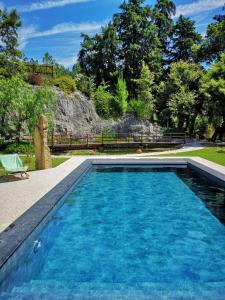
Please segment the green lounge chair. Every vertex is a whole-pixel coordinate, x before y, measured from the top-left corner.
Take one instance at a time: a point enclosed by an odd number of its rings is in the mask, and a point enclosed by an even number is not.
[[[27,178],[28,176],[27,171],[28,167],[23,165],[22,161],[19,156],[18,154],[12,154],[7,155],[0,155],[0,163],[3,167],[7,173],[21,173],[21,177],[24,177],[24,173]]]

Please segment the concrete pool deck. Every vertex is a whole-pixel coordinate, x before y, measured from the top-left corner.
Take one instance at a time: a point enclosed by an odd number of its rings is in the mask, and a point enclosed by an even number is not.
[[[158,164],[163,163],[189,163],[207,172],[225,182],[225,167],[198,157],[173,157],[159,157],[145,158],[138,156],[134,157],[122,156],[76,156],[71,158],[62,164],[55,168],[41,171],[35,171],[30,173],[30,179],[21,181],[4,183],[0,183],[0,232],[4,231],[7,227],[15,221],[39,200],[50,191],[68,175],[82,164],[85,160],[90,159],[96,162],[101,160],[102,163],[109,161],[116,164],[117,162],[122,163],[154,163]]]

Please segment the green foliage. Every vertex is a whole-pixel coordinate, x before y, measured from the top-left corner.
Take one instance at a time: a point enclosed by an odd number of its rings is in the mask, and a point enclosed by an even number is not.
[[[97,112],[100,116],[106,119],[108,119],[112,117],[113,115],[113,107],[115,103],[115,99],[113,95],[107,90],[108,88],[108,86],[104,84],[101,84],[97,89],[94,95],[94,99]]]
[[[24,66],[22,62],[21,63],[22,53],[17,49],[18,45],[18,30],[21,25],[20,18],[16,10],[12,10],[8,12],[7,10],[0,10],[0,75],[7,76],[5,77],[10,77],[18,73],[24,73]]]
[[[53,84],[58,87],[64,92],[68,94],[74,92],[76,89],[76,85],[75,81],[72,77],[68,76],[62,76],[57,78],[56,77],[53,81]]]
[[[155,102],[154,95],[153,95],[155,87],[154,76],[152,72],[151,73],[147,65],[143,63],[142,67],[141,72],[140,78],[133,81],[136,83],[137,89],[137,94],[139,102],[142,102],[145,107],[146,115],[145,117],[152,118],[155,112]]]
[[[34,145],[32,144],[21,142],[13,142],[15,143],[11,143],[6,147],[5,152],[8,153],[14,153],[30,155],[34,154]]]
[[[195,121],[194,127],[196,134],[197,132],[199,136],[202,137],[205,135],[209,127],[210,121],[209,123],[209,118],[206,116],[198,115]]]
[[[45,112],[45,113],[49,118],[54,115],[55,107],[54,93],[46,87],[39,88],[34,90],[31,86],[18,77],[15,76],[9,79],[0,78],[0,133],[4,136],[9,133],[9,134],[16,135],[19,140],[21,132],[27,130],[32,133],[36,124],[41,113]]]
[[[82,35],[83,41],[81,44],[81,49],[79,53],[79,66],[84,74],[94,79],[97,86],[101,84],[103,80],[111,85],[115,85],[116,80],[118,72],[117,73],[118,51],[118,39],[115,26],[111,22],[106,27],[102,28],[101,33],[96,35],[92,38],[85,34]]]
[[[115,15],[113,19],[121,46],[119,50],[119,59],[123,61],[122,69],[129,91],[131,97],[137,96],[133,82],[133,80],[140,78],[143,61],[155,74],[155,76],[159,76],[162,72],[162,68],[161,64],[162,60],[162,56],[160,50],[161,45],[158,36],[158,31],[156,26],[150,20],[152,13],[150,6],[145,6],[142,4],[146,1],[140,0],[134,1],[130,0],[122,3],[120,7],[121,12]]]
[[[119,104],[119,106],[121,114],[125,113],[127,110],[128,104],[127,99],[128,101],[128,93],[127,86],[125,80],[121,77],[119,77],[118,80],[116,88],[116,99]]]
[[[225,131],[225,104],[224,106],[225,100],[225,54],[222,54],[220,60],[216,63],[212,64],[211,68],[205,73],[202,80],[201,91],[204,95],[206,100],[208,101],[204,101],[204,108],[208,115],[210,120],[217,128],[216,135],[220,133],[220,139]]]
[[[169,52],[169,38],[171,37],[173,29],[174,24],[172,19],[175,15],[176,11],[176,7],[172,0],[158,0],[153,10],[153,16],[154,24],[157,26],[158,30],[158,37],[161,43],[163,54],[165,59]]]
[[[170,110],[172,119],[174,124],[179,128],[184,128],[184,129],[188,128],[189,124],[189,122],[193,116],[193,108],[195,104],[196,99],[196,95],[192,92],[189,91],[186,86],[181,86],[178,92],[171,95],[170,100],[168,103],[168,106]]]
[[[147,118],[148,116],[148,111],[144,102],[141,101],[136,99],[132,99],[129,103],[129,111],[133,113],[136,117],[141,118]]]
[[[92,100],[93,98],[96,87],[95,86],[94,79],[83,74],[79,73],[75,75],[75,80],[77,87],[78,91],[79,90],[87,96]]]
[[[186,61],[193,61],[194,54],[193,53],[193,46],[196,45],[200,44],[201,40],[202,40],[201,35],[196,32],[195,23],[191,20],[181,15],[178,19],[176,24],[175,25],[173,30],[172,43],[171,52],[170,56],[172,62],[177,62],[181,60]]]
[[[200,66],[196,64],[185,62],[179,62],[171,65],[170,72],[168,76],[168,80],[163,84],[161,84],[161,89],[160,96],[162,103],[159,105],[163,108],[161,110],[162,112],[161,114],[168,123],[168,112],[169,112],[171,121],[171,125],[175,125],[179,127],[177,128],[188,130],[191,132],[193,132],[195,120],[202,106],[202,100],[201,95],[199,89],[200,89],[201,79],[203,75],[203,72]]]
[[[220,55],[224,53],[225,53],[225,15],[214,16],[215,23],[210,24],[207,29],[207,32],[206,37],[199,52],[202,61],[206,61],[210,62],[216,60],[217,62],[220,58]],[[225,5],[224,8],[225,10]]]
[[[5,54],[8,59],[17,57],[20,53],[17,49],[18,43],[18,35],[17,31],[21,24],[20,18],[16,10],[12,10],[9,12],[6,10],[1,10],[0,8],[0,52]]]
[[[47,52],[46,52],[43,57],[42,60],[43,64],[49,65],[53,65],[57,63],[56,62],[52,56]]]

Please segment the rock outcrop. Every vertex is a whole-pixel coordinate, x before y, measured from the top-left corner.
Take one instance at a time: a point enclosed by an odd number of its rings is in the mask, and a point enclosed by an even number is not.
[[[123,118],[117,121],[109,120],[104,120],[100,118],[96,112],[95,108],[94,103],[85,96],[85,95],[78,91],[72,94],[66,95],[62,92],[56,89],[56,102],[57,108],[55,118],[55,134],[62,134],[67,133],[76,135],[97,134],[103,132],[125,133],[138,134],[150,135],[155,134],[160,134],[161,131],[159,126],[151,123],[147,120],[144,120],[137,118],[130,114],[125,114]]]
[[[57,108],[55,118],[55,133],[61,134],[63,133],[80,134],[84,135],[86,134],[97,133],[101,132],[105,130],[109,130],[115,125],[115,121],[102,120],[96,112],[95,107],[93,102],[80,92],[78,91],[72,94],[66,95],[62,92],[56,89],[56,104]]]

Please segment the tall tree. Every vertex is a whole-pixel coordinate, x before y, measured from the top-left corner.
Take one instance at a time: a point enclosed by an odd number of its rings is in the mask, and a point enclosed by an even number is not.
[[[221,59],[217,62],[211,65],[211,67],[203,77],[201,91],[205,96],[204,107],[209,116],[209,120],[212,122],[215,127],[215,132],[213,138],[214,141],[218,136],[221,140],[225,133],[225,75],[225,54],[221,54]]]
[[[210,62],[214,61],[218,61],[220,59],[220,55],[225,52],[225,15],[223,14],[214,17],[215,23],[210,24],[207,29],[207,33],[205,39],[201,48],[200,49],[201,60]],[[225,9],[225,5],[223,9],[224,11]]]
[[[81,69],[87,76],[94,76],[97,86],[104,81],[115,86],[118,73],[118,68],[117,64],[118,58],[118,41],[115,28],[113,24],[109,23],[106,27],[102,28],[101,34],[97,34],[92,38],[87,35],[83,35],[83,41],[81,45],[81,50],[79,54],[78,62]]]
[[[21,25],[20,17],[19,16],[16,10],[13,10],[9,12],[6,10],[0,10],[0,52],[5,54],[9,59],[18,55],[18,49],[17,51],[18,43],[18,29]]]
[[[18,71],[22,72],[23,66],[20,61],[21,56],[22,58],[22,53],[17,49],[18,45],[18,30],[21,25],[20,17],[15,9],[9,12],[6,10],[0,10],[0,75],[3,75],[9,77],[16,73]]]
[[[158,36],[162,46],[162,49],[164,53],[164,55],[168,56],[168,50],[169,38],[171,37],[173,28],[173,16],[175,16],[176,10],[176,6],[173,1],[169,0],[157,0],[157,2],[153,10],[153,16],[154,24],[157,26],[158,30]]]
[[[201,111],[202,105],[202,99],[199,92],[200,86],[200,81],[203,75],[203,71],[199,65],[187,62],[180,61],[171,65],[170,72],[167,81],[162,85],[160,90],[161,110],[161,118],[165,117],[165,122],[169,121],[167,120],[168,108],[169,108],[170,115],[173,126],[174,125],[181,129],[189,130],[191,134],[193,131],[193,127],[195,120],[197,116]]]
[[[154,95],[155,89],[155,81],[154,75],[150,70],[148,66],[147,66],[144,62],[142,66],[140,78],[135,80],[137,87],[137,97],[140,102],[143,103],[144,108],[145,106],[146,115],[149,119],[153,119],[155,112],[155,99]]]
[[[130,96],[136,96],[136,88],[133,80],[140,77],[143,62],[145,62],[156,75],[156,78],[161,72],[161,63],[160,42],[158,36],[157,28],[151,21],[152,12],[149,6],[143,6],[144,0],[128,0],[128,2],[124,1],[120,7],[121,13],[114,15],[114,24],[117,29],[118,37],[120,44],[119,61],[121,64],[125,80],[126,80],[130,94]]]
[[[54,65],[56,62],[52,56],[53,55],[51,55],[47,52],[46,52],[43,57],[42,60],[43,64],[45,64]]]
[[[201,40],[202,40],[201,35],[196,32],[195,23],[195,22],[181,15],[178,19],[176,24],[175,25],[173,30],[172,43],[170,57],[171,55],[171,61],[173,62],[177,62],[182,60],[192,62],[193,60],[193,46],[196,45],[200,44]]]

